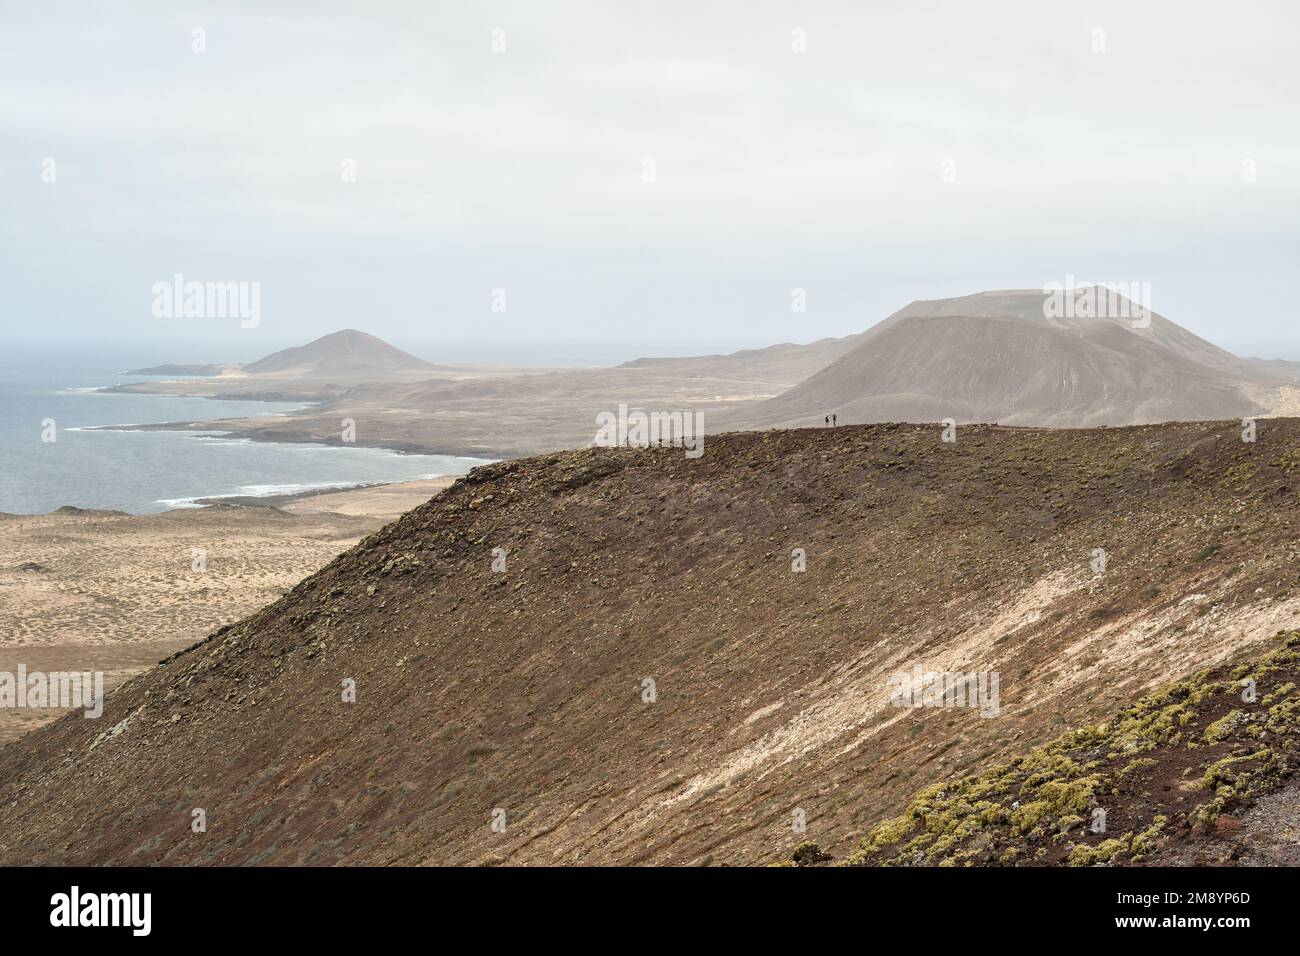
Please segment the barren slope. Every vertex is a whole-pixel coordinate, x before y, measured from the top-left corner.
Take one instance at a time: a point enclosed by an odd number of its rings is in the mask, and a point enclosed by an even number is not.
[[[66,718],[0,750],[0,863],[453,863],[770,862],[810,838],[842,858],[877,820],[899,812],[921,786],[977,770],[1075,727],[1106,718],[1143,691],[1267,642],[1297,617],[1297,420],[1261,422],[1258,443],[1242,443],[1235,423],[1194,423],[1087,432],[965,427],[955,445],[941,443],[937,426],[873,426],[709,437],[703,459],[687,461],[679,450],[587,450],[485,467],[369,538],[272,605],[116,690],[101,721]],[[985,720],[972,711],[890,707],[890,675],[917,662],[933,670],[999,670],[1001,715]],[[191,811],[206,809],[207,833],[190,832]],[[807,572],[791,572],[791,549],[806,549]],[[1088,566],[1097,547],[1110,555],[1103,575]],[[492,573],[494,547],[507,549],[506,573]],[[341,701],[342,681],[356,679],[357,703]],[[794,811],[807,813],[807,833],[791,832]],[[491,829],[493,809],[505,810],[506,832]]]

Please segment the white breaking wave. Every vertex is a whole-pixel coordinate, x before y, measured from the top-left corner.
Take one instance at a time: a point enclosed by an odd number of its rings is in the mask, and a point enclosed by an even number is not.
[[[173,509],[186,508],[202,508],[215,499],[243,497],[273,497],[283,495],[293,495],[316,491],[349,489],[440,478],[446,476],[445,471],[424,474],[411,478],[386,479],[367,482],[347,481],[247,484],[234,490],[172,499],[156,499],[156,503]]]

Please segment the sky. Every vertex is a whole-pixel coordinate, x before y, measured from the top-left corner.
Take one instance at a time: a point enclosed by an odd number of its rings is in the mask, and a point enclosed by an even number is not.
[[[1300,359],[1300,326],[1292,294],[1300,248],[1300,6],[1290,2],[762,2],[618,4],[389,2],[51,3],[0,2],[0,306],[10,342],[139,343],[176,361],[246,360],[344,327],[364,329],[434,361],[616,361],[647,354],[691,354],[858,333],[913,300],[1076,280],[1148,283],[1155,311],[1238,353]],[[257,284],[257,324],[230,315],[158,315],[157,285],[184,281]]]

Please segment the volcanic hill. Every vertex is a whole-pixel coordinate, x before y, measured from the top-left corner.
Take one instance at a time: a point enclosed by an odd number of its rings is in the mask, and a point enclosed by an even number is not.
[[[798,426],[819,423],[828,412],[835,412],[841,423],[940,420],[1065,427],[1142,424],[1173,420],[1206,420],[1293,413],[1300,364],[1239,358],[1152,312],[1145,323],[1129,317],[1046,316],[1042,290],[985,291],[957,298],[915,301],[867,330],[846,353],[784,394],[738,411],[724,421],[728,427]],[[1132,309],[1134,305],[1121,298],[1117,304]]]
[[[243,367],[242,371],[253,375],[271,374],[306,376],[368,373],[413,370],[434,370],[438,367],[401,350],[372,335],[352,329],[346,329],[317,338],[308,344],[278,351]]]

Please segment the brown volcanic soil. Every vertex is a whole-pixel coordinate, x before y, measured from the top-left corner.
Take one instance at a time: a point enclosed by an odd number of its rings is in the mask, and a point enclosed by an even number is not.
[[[702,459],[686,460],[680,450],[592,449],[485,467],[367,539],[268,607],[110,693],[103,720],[63,719],[0,750],[0,863],[749,863],[776,860],[810,839],[842,858],[877,820],[898,813],[921,786],[975,771],[1114,712],[1145,690],[1258,647],[1296,620],[1299,421],[1262,421],[1257,443],[1242,443],[1236,423],[1198,423],[1082,431],[963,427],[956,444],[941,443],[937,425],[890,425],[710,436]],[[918,662],[933,670],[999,670],[1001,714],[889,707],[889,675]],[[207,833],[190,832],[191,809],[207,810]],[[806,549],[807,572],[791,573],[791,549]],[[507,572],[492,573],[493,547],[507,549]],[[1096,547],[1110,555],[1103,575],[1088,567]],[[356,704],[339,699],[346,678],[356,679]],[[492,832],[493,808],[506,810],[506,832]],[[792,833],[794,811],[807,814],[807,833]],[[644,702],[644,679],[653,678],[658,699]]]

